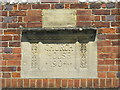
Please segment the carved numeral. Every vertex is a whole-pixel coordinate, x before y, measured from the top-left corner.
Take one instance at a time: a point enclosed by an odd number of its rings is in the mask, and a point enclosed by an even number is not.
[[[80,66],[82,68],[87,68],[87,60],[86,62],[87,56],[87,47],[85,43],[83,44],[81,44],[80,51],[81,55],[81,59]]]

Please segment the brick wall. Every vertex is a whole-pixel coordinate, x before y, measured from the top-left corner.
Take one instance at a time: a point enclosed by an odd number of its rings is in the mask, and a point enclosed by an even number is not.
[[[1,85],[2,88],[61,88],[59,87],[66,88],[97,88],[116,88],[120,87],[120,56],[120,51],[119,53],[120,47],[119,48],[120,42],[120,11],[120,3],[68,3],[45,3],[41,4],[17,4],[11,5],[7,4],[3,5],[0,6],[0,55],[0,71],[1,69],[0,75],[1,79],[0,80],[2,84]],[[97,35],[98,41],[97,39],[98,51],[98,63],[97,70],[98,74],[97,78],[92,79],[92,78],[64,79],[31,79],[21,78],[20,71],[21,73],[21,27],[26,28],[41,28],[42,26],[42,10],[44,9],[76,9],[77,13],[77,18],[76,27],[93,27],[97,28],[98,33]]]

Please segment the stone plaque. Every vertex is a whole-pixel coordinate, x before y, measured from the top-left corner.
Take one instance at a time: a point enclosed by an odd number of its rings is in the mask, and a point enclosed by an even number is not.
[[[64,9],[58,9],[60,10],[56,9],[52,9],[54,10],[42,10],[43,16],[42,15],[43,23],[43,27],[53,27],[51,28],[56,27],[75,27],[76,23],[76,10]]]
[[[30,32],[32,33],[23,35],[22,40],[22,65],[21,76],[24,78],[96,78],[97,76],[97,46],[95,41],[84,42],[80,43],[80,41],[76,38],[80,38],[78,34],[78,37],[74,38],[74,40],[70,40],[73,38],[69,38],[67,34],[63,35],[65,34],[55,33],[58,34],[66,39],[68,38],[71,39],[66,41],[59,39],[61,38],[57,38],[57,36],[59,37],[57,34],[56,36],[54,34],[51,36],[45,32],[46,33],[45,36],[43,31],[42,34],[44,38],[42,40],[40,37],[37,37],[41,34],[36,33],[34,36],[34,33]],[[83,37],[82,35],[81,39]],[[53,38],[56,37],[56,38],[57,39]],[[47,43],[46,41],[47,39]]]

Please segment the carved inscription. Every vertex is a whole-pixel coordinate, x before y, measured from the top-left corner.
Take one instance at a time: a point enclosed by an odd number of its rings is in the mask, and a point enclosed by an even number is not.
[[[48,54],[48,58],[51,60],[45,63],[48,64],[49,64],[50,67],[63,67],[67,66],[72,65],[72,62],[70,60],[72,57],[73,52],[74,54],[74,49],[72,45],[66,44],[46,44],[45,47],[45,51],[47,56]]]
[[[32,45],[31,48],[32,55],[31,64],[31,68],[38,68],[38,63],[37,65],[38,61],[38,58],[39,60],[38,55],[38,47],[37,43],[32,43],[34,44],[30,44]]]
[[[82,68],[86,68],[87,66],[87,60],[86,62],[87,56],[87,47],[85,43],[83,44],[81,44],[80,49],[81,56],[80,67]]]

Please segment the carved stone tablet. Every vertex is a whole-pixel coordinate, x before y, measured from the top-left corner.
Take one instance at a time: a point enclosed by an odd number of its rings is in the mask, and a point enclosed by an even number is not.
[[[74,37],[74,43],[73,40],[68,42],[64,41],[65,42],[61,42],[60,38],[57,38],[55,39],[46,33],[46,38],[42,39],[42,40],[38,37],[35,38],[33,33],[31,33],[31,36],[30,36],[26,34],[24,35],[23,33],[22,42],[22,65],[21,76],[24,78],[96,78],[97,76],[97,46],[95,41],[92,41],[81,43],[77,41],[77,37],[76,40]],[[62,34],[65,40],[67,36],[68,37],[66,33],[66,35]],[[31,37],[33,34],[33,39]],[[34,43],[32,40],[34,39]],[[36,39],[37,41],[36,43],[35,41]],[[60,32],[59,35],[61,35]],[[46,41],[47,38],[47,43]],[[38,40],[39,38],[39,42]],[[36,37],[36,34],[35,35]]]
[[[43,12],[43,18],[42,16],[43,20],[43,27],[53,27],[51,28],[56,27],[75,27],[76,21],[76,11],[75,10],[71,10],[67,9],[68,10],[64,9],[58,9],[60,10],[56,9],[52,9],[54,10],[43,10],[42,14]]]

